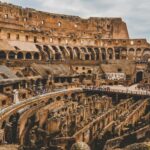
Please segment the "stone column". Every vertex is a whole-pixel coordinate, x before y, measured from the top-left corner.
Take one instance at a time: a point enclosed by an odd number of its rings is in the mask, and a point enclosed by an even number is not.
[[[6,60],[9,60],[9,53],[6,53]]]
[[[15,89],[13,92],[14,92],[14,102],[15,104],[19,103],[19,95],[18,90]]]

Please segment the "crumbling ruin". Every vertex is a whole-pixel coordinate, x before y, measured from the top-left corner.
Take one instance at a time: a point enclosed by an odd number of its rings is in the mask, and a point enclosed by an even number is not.
[[[146,39],[130,39],[126,23],[120,18],[93,18],[83,19],[79,17],[55,14],[43,12],[28,8],[24,8],[5,3],[0,3],[0,146],[6,147],[12,144],[18,145],[19,149],[24,150],[74,150],[78,148],[86,150],[109,150],[126,147],[131,144],[148,141],[150,137],[150,102],[149,98],[150,94],[150,45]],[[135,91],[129,90],[128,87],[138,84]],[[118,91],[111,89],[111,84],[119,87]]]

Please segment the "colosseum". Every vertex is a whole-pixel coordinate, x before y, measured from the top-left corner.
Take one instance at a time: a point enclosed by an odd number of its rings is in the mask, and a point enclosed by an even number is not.
[[[0,150],[77,150],[119,150],[130,149],[137,147],[141,150],[143,145],[143,150],[148,150],[148,144],[150,148],[150,43],[145,39],[133,39],[129,38],[128,28],[125,22],[120,18],[104,18],[92,17],[87,19],[83,19],[77,16],[62,15],[44,12],[29,8],[24,8],[10,4],[0,2]]]

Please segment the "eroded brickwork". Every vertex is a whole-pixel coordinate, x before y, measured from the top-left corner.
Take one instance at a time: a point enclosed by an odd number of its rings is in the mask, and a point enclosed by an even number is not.
[[[43,12],[28,8],[24,8],[5,3],[0,3],[0,148],[6,147],[8,149],[10,144],[18,144],[21,150],[46,150],[50,149],[55,150],[68,150],[73,149],[110,150],[117,148],[122,148],[137,142],[149,141],[150,133],[149,123],[150,119],[150,105],[149,100],[150,90],[150,45],[146,39],[130,39],[126,23],[120,18],[93,18],[83,19],[77,16],[70,16]],[[118,87],[115,89],[111,89],[111,85]]]

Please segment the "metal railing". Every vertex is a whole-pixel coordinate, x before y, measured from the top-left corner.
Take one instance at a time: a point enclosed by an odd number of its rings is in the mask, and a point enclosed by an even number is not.
[[[150,91],[146,91],[136,90],[137,91],[129,90],[123,90],[119,89],[121,90],[117,89],[112,89],[108,88],[110,89],[104,88],[85,88],[82,90],[87,91],[98,91],[102,92],[115,93],[122,93],[126,94],[137,95],[150,96]]]

